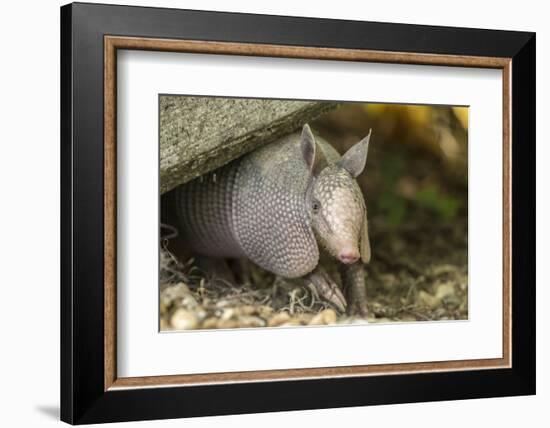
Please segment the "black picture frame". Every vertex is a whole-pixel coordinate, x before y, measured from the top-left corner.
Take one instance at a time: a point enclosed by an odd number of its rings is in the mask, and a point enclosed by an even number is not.
[[[260,15],[75,3],[61,7],[61,420],[74,424],[339,407],[535,394],[535,383],[535,37],[535,33]],[[357,49],[436,54],[502,57],[512,58],[512,267],[512,368],[477,370],[355,377],[117,390],[104,390],[104,253],[104,160],[103,141],[104,35],[127,36]]]

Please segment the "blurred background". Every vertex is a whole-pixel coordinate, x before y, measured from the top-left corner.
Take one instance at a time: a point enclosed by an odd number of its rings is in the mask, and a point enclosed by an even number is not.
[[[381,321],[401,320],[406,321],[421,320],[468,319],[468,252],[468,107],[348,103],[312,122],[313,130],[329,141],[342,153],[373,129],[366,169],[358,178],[366,200],[373,257],[367,268],[367,286],[372,315]]]

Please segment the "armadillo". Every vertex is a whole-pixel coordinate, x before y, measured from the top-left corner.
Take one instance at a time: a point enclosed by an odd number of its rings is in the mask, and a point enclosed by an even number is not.
[[[325,140],[315,136],[307,123],[301,131],[291,134],[241,157],[210,173],[176,188],[176,201],[180,230],[193,251],[199,255],[217,258],[247,258],[264,269],[285,278],[304,278],[322,298],[331,302],[339,309],[352,315],[367,316],[367,306],[363,263],[369,263],[370,256],[366,206],[356,178],[365,168],[370,135],[359,141],[342,156]],[[320,250],[327,252],[340,263],[343,292],[319,264]]]

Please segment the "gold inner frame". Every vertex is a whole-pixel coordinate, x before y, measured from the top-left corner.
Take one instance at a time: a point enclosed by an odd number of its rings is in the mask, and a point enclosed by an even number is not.
[[[104,387],[105,391],[112,389],[245,382],[367,376],[373,375],[503,368],[511,367],[511,187],[512,170],[511,155],[511,58],[486,57],[375,51],[364,50],[222,42],[105,36],[104,41]],[[121,378],[117,377],[116,358],[116,139],[116,73],[118,49],[254,56],[353,61],[488,68],[501,69],[503,80],[503,322],[502,326],[503,342],[502,358],[410,363],[271,370]]]

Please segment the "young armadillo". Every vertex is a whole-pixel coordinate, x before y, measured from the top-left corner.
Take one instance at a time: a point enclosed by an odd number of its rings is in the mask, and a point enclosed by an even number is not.
[[[313,135],[307,124],[300,133],[292,134],[242,157],[211,173],[206,177],[201,177],[179,187],[175,193],[181,231],[194,252],[207,257],[237,258],[246,257],[264,269],[286,278],[304,277],[322,297],[351,314],[366,316],[366,295],[362,265],[370,260],[370,248],[368,234],[366,208],[362,193],[355,179],[365,168],[370,134],[351,148],[341,157],[329,143]],[[346,298],[319,264],[320,246],[341,263],[342,282]]]

